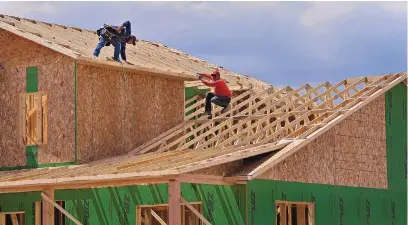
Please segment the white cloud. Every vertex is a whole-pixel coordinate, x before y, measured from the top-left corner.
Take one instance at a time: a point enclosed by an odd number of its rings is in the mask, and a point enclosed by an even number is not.
[[[51,14],[55,13],[57,9],[53,3],[49,2],[15,2],[11,3],[6,1],[7,2],[0,2],[0,13],[10,15],[18,16],[23,17],[32,12],[38,13]]]
[[[331,21],[341,17],[351,12],[356,8],[359,3],[355,2],[313,2],[308,4],[309,5],[305,11],[301,13],[300,18],[300,22],[304,25],[309,27],[312,26],[324,23],[327,23]]]
[[[402,13],[407,12],[407,3],[405,2],[375,2],[378,6],[387,11],[398,13]]]
[[[352,13],[359,8],[367,7],[376,5],[382,9],[389,12],[396,13],[407,13],[407,2],[391,2],[393,1],[385,2],[351,2],[345,1],[343,2],[313,2],[309,3],[307,8],[301,13],[300,18],[300,22],[307,27],[312,27],[318,25],[326,24],[347,15],[347,14]]]

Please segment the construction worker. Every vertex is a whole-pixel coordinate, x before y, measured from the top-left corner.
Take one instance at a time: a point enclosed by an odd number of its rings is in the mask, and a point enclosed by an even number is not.
[[[122,25],[118,27],[116,26],[112,26],[104,25],[104,27],[97,30],[98,37],[100,36],[98,45],[97,45],[93,55],[98,58],[101,49],[105,46],[109,46],[111,43],[114,47],[114,56],[111,58],[114,60],[120,62],[119,57],[119,52],[120,52],[122,60],[126,62],[126,44],[131,44],[135,45],[138,39],[133,35],[131,35],[131,25],[129,21],[125,21]]]
[[[209,116],[210,119],[211,117],[211,110],[212,108],[211,103],[213,103],[219,106],[223,107],[221,113],[228,111],[229,107],[229,102],[230,104],[232,94],[225,81],[225,80],[221,79],[219,71],[214,71],[211,75],[203,73],[197,73],[198,77],[201,81],[203,83],[207,86],[215,88],[213,92],[208,92],[206,95],[205,114]],[[204,76],[210,79],[210,81],[203,79],[203,75]]]

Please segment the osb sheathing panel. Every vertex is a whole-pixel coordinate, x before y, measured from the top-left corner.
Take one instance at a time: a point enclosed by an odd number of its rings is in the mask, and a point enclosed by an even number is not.
[[[385,131],[385,115],[384,94],[382,96],[361,109],[333,128],[301,149],[296,153],[260,176],[260,179],[267,179],[302,182],[376,188],[387,188],[387,181]]]
[[[86,162],[126,153],[156,136],[177,125],[183,121],[184,103],[184,86],[183,82],[140,74],[130,73],[126,73],[124,77],[122,73],[123,72],[83,65],[78,65],[78,143],[79,161]]]
[[[0,29],[0,42],[4,43],[0,49],[0,63],[5,69],[5,73],[0,76],[0,125],[1,129],[0,136],[0,167],[23,166],[26,164],[26,151],[24,146],[19,146],[17,142],[17,107],[18,93],[26,93],[26,68],[30,66],[37,66],[39,82],[38,87],[40,91],[44,91],[48,96],[48,145],[39,147],[38,152],[38,157],[39,163],[51,163],[72,161],[74,156],[74,66],[73,61],[66,57],[50,50],[46,48]]]
[[[208,168],[202,169],[192,172],[194,174],[212,175],[221,176],[226,176],[233,173],[233,172],[237,170],[243,166],[243,164],[242,160],[237,160],[239,161],[235,161],[227,163],[212,167]]]

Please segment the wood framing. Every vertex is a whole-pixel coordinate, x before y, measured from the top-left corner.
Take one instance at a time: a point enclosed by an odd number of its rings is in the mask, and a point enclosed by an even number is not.
[[[379,76],[374,78],[368,77],[353,79],[346,79],[333,86],[328,82],[324,82],[314,88],[307,84],[295,89],[287,87],[272,92],[272,88],[254,95],[231,108],[228,112],[211,120],[186,121],[164,133],[158,137],[133,150],[129,154],[134,155],[152,152],[162,152],[189,149],[207,149],[217,147],[223,148],[233,146],[249,146],[268,143],[277,143],[284,138],[288,139],[305,138],[317,130],[327,126],[332,121],[338,117],[341,118],[354,112],[355,106],[361,107],[362,103],[366,104],[368,99],[372,100],[374,95],[385,90],[406,79],[406,73],[400,73],[389,75]],[[243,92],[243,96],[249,95],[249,92]],[[191,109],[203,103],[196,103]],[[232,117],[222,117],[229,113]],[[258,103],[255,99],[261,99]],[[238,96],[237,101],[242,97]]]
[[[19,95],[18,127],[18,135],[17,139],[21,145],[42,145],[47,144],[47,127],[48,129],[47,120],[48,113],[47,106],[47,95],[43,92],[37,92],[33,93],[23,93]]]
[[[168,220],[169,208],[169,204],[157,204],[153,205],[140,205],[136,207],[136,217],[137,225],[150,225],[155,222],[162,224],[167,224]],[[185,202],[181,202],[181,225],[200,225],[200,220],[193,211],[189,208]],[[202,202],[188,202],[189,206],[193,207],[196,212],[201,215],[202,211]],[[192,218],[193,215],[196,218]]]
[[[54,201],[54,189],[47,189],[41,194],[42,198],[42,225],[54,225],[54,205],[52,204]]]
[[[7,225],[6,223],[7,221],[7,217],[11,220],[12,224],[13,225],[24,225],[25,223],[25,217],[24,212],[0,212],[0,225]]]
[[[181,225],[181,192],[180,181],[176,180],[170,180],[169,184],[168,182],[169,189],[168,194],[169,192],[169,201],[168,199],[169,205],[169,225]]]
[[[296,215],[296,225],[315,225],[315,219],[314,203],[310,202],[301,202],[281,201],[275,201],[276,215],[276,225],[292,225],[292,220],[294,212]]]
[[[43,201],[42,200],[43,205],[45,204],[49,205],[47,206],[48,208],[50,204],[54,207],[56,208],[63,214],[70,219],[77,225],[84,225],[80,222],[63,208],[53,200],[49,197],[48,196],[46,193],[50,194],[50,191],[46,191],[42,193],[41,194]]]
[[[199,212],[189,203],[183,198],[181,198],[183,204],[189,208],[203,223],[207,225],[211,225],[211,223]]]
[[[316,126],[312,127],[308,130],[303,130],[301,135],[296,131],[296,136],[306,138],[304,139],[299,139],[284,148],[261,165],[248,174],[253,179],[294,153],[295,152],[318,137],[322,134],[336,125],[378,97],[397,84],[408,78],[406,72],[401,74],[396,74],[388,76],[382,76],[370,84],[365,87],[360,91],[355,93],[353,96],[359,98],[352,98],[344,109],[348,109],[345,113],[339,112],[329,115],[326,119],[317,118],[314,120],[321,120],[326,126]],[[288,137],[294,138],[293,134]],[[356,82],[360,84],[360,81]]]

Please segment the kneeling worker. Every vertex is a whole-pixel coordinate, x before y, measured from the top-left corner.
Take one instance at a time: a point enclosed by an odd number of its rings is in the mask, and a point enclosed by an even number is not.
[[[98,45],[96,47],[93,56],[98,57],[102,48],[111,44],[114,46],[114,56],[111,58],[114,60],[120,62],[119,57],[119,53],[121,54],[121,58],[126,62],[126,44],[131,44],[135,45],[137,40],[135,36],[131,34],[131,25],[129,21],[125,21],[120,27],[106,25],[102,28],[98,29],[97,32],[98,36],[100,36]]]
[[[225,81],[226,80],[224,80],[220,78],[220,74],[218,71],[214,71],[211,75],[207,74],[197,73],[199,79],[207,86],[212,87],[214,88],[213,92],[208,92],[206,95],[205,113],[204,114],[211,116],[211,112],[212,108],[211,103],[213,103],[219,106],[223,107],[221,113],[228,111],[229,107],[229,102],[230,104],[232,94]],[[203,79],[203,76],[207,77],[211,80],[209,81]]]

